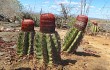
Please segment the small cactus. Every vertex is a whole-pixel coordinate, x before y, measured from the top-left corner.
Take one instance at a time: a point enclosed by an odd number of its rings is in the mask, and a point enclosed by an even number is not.
[[[92,22],[91,30],[92,34],[93,35],[97,35],[98,31],[99,31],[98,24],[97,22]]]

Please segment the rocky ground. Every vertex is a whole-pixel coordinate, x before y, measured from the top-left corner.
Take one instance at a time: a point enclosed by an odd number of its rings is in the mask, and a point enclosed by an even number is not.
[[[110,70],[110,38],[109,34],[105,34],[103,35],[99,35],[95,36],[85,35],[82,42],[81,43],[81,44],[77,50],[78,51],[74,54],[61,53],[62,61],[62,65],[47,68],[47,70]],[[13,32],[14,31],[10,32],[6,32],[2,31],[4,32],[0,32],[0,70],[42,70],[44,69],[42,65],[38,64],[36,59],[35,58],[31,58],[27,56],[23,57],[18,57],[18,55],[16,55],[16,44],[19,31]],[[63,39],[65,35],[68,30],[56,29],[60,35],[60,36],[63,42]],[[36,31],[40,29],[38,28],[34,29],[36,30]],[[0,26],[1,28],[2,26],[2,25]],[[20,28],[15,28],[18,29]]]

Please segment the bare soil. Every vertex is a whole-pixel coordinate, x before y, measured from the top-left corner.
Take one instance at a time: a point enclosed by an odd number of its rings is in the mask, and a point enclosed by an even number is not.
[[[81,44],[77,50],[78,51],[74,54],[61,53],[62,61],[62,65],[50,67],[47,68],[47,70],[110,70],[110,36],[102,36],[104,35],[93,36],[85,35],[82,42],[81,43]],[[26,57],[18,57],[18,55],[16,55],[16,47],[17,37],[19,32],[0,32],[0,70],[44,70],[44,66],[42,64],[38,64],[36,59],[32,57],[24,56]],[[69,30],[56,29],[60,35],[62,42],[63,40],[63,39],[66,34],[66,32]],[[34,29],[37,30],[39,30],[39,28]]]

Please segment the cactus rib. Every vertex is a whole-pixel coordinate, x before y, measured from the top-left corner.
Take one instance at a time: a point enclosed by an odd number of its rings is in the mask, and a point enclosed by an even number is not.
[[[43,32],[42,34],[42,42],[41,40],[42,46],[43,56],[44,64],[47,65],[49,61],[48,51],[47,48],[46,36]]]

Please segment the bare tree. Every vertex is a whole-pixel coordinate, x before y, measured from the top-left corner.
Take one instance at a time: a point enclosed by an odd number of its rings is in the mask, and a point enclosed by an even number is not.
[[[72,4],[67,4],[61,3],[59,4],[61,8],[60,14],[61,12],[62,16],[61,18],[60,16],[60,21],[61,29],[64,25],[64,27],[68,27],[67,23],[69,22],[69,18],[71,15],[70,16],[71,12],[71,11],[73,7],[70,5]],[[71,3],[71,1],[69,2]]]
[[[65,5],[61,3],[60,5],[61,7],[61,13],[62,13],[64,18],[67,19],[68,14],[68,10],[66,6],[65,8]]]

